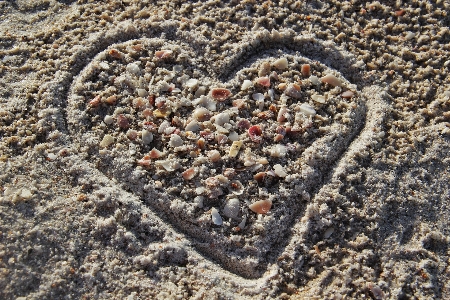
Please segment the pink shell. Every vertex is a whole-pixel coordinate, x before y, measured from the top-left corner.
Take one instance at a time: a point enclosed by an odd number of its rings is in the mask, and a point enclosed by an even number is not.
[[[249,205],[250,210],[251,210],[256,213],[261,214],[265,214],[270,211],[272,205],[272,201],[270,200],[259,200]]]
[[[248,133],[250,137],[253,142],[260,143],[262,140],[262,130],[260,126],[256,125],[253,125],[255,126],[251,126],[248,130]]]
[[[159,59],[164,59],[170,57],[172,55],[173,51],[169,50],[160,50],[155,52],[155,56]]]
[[[211,90],[211,94],[212,98],[216,100],[221,102],[226,100],[231,96],[231,92],[227,89],[223,88],[214,88]]]
[[[331,74],[329,74],[321,78],[321,81],[325,83],[327,83],[333,86],[342,86],[342,82],[335,76]]]
[[[242,119],[238,121],[237,126],[237,127],[242,129],[246,129],[250,128],[251,124],[247,119]]]
[[[182,173],[182,177],[186,180],[191,180],[196,174],[195,170],[194,168],[190,168],[188,169]]]
[[[270,78],[268,77],[260,77],[255,81],[260,85],[266,87],[270,87]]]
[[[93,107],[97,107],[99,106],[101,102],[101,97],[99,96],[97,96],[88,102],[89,106]]]
[[[122,114],[119,114],[117,117],[117,122],[119,127],[122,128],[128,128],[129,126],[129,122],[127,118]]]
[[[152,158],[159,158],[163,156],[163,152],[160,151],[154,148],[149,152],[149,157]]]
[[[341,94],[342,99],[343,98],[347,98],[347,99],[352,97],[353,95],[354,97],[354,92],[353,92],[349,90],[344,92]]]

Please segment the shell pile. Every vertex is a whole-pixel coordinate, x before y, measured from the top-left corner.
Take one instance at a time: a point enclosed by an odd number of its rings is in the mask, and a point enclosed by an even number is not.
[[[289,211],[288,197],[306,191],[284,192],[293,189],[306,171],[302,167],[302,155],[315,140],[330,133],[332,123],[342,124],[342,134],[347,134],[345,124],[352,123],[358,93],[347,81],[323,65],[293,53],[273,51],[245,66],[229,82],[220,82],[209,77],[208,72],[194,64],[183,47],[160,40],[141,39],[113,46],[99,54],[73,85],[71,99],[73,125],[81,131],[81,143],[85,145],[91,160],[104,172],[113,174],[110,165],[126,163],[132,165],[133,174],[120,173],[120,176],[137,176],[147,187],[158,188],[170,195],[170,203],[160,205],[194,224],[219,228],[226,234],[251,232],[260,222],[268,221],[277,209],[284,214]]]

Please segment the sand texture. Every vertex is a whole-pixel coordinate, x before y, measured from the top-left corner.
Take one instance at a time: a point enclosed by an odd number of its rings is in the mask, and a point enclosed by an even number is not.
[[[18,0],[0,2],[0,299],[450,299],[450,21],[448,1],[377,1],[369,3],[354,1],[92,1]]]

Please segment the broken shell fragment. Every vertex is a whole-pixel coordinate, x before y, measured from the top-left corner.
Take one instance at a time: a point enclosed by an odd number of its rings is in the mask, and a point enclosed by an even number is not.
[[[96,96],[96,97],[89,101],[88,105],[91,107],[97,107],[99,106],[101,102],[101,98],[100,96]]]
[[[272,201],[267,199],[265,200],[260,200],[255,202],[250,205],[249,204],[249,209],[258,214],[265,214],[270,211],[272,205]]]
[[[219,226],[223,224],[223,221],[217,209],[213,207],[211,210],[211,215],[212,221],[215,225],[219,225]]]
[[[172,55],[173,51],[169,50],[160,50],[155,52],[155,56],[159,59],[164,59],[168,58]]]
[[[100,147],[105,148],[112,144],[114,141],[114,137],[108,134],[106,135],[105,135],[99,145]]]
[[[274,67],[280,70],[284,70],[288,68],[288,63],[287,59],[283,57],[284,58],[281,58],[275,61],[273,64]]]
[[[311,99],[319,103],[323,103],[321,104],[325,103],[326,100],[324,96],[315,94],[311,96]]]
[[[213,88],[211,91],[211,95],[213,99],[221,102],[226,100],[231,96],[231,92],[227,89],[223,88]]]
[[[251,81],[249,80],[244,80],[242,84],[241,89],[243,91],[248,89],[253,85]]]
[[[184,142],[182,138],[178,135],[176,134],[172,134],[169,141],[169,146],[173,147],[177,147],[182,146]]]
[[[230,184],[230,189],[232,193],[236,195],[240,195],[243,194],[244,190],[244,187],[241,182],[237,180],[232,180]]]
[[[273,166],[275,174],[279,177],[286,177],[287,175],[287,174],[284,169],[280,164],[277,164]]]
[[[160,151],[155,148],[153,148],[149,153],[149,157],[154,159],[155,158],[159,158],[163,156],[164,154],[164,153]]]
[[[198,107],[200,108],[195,109],[193,113],[193,117],[197,120],[201,122],[203,122],[209,120],[211,116],[211,112],[207,109],[203,107]]]
[[[236,157],[240,149],[243,144],[243,141],[234,141],[230,147],[229,153],[229,157]]]
[[[302,103],[304,104],[300,105],[300,111],[307,116],[313,116],[317,113],[316,112],[313,107],[306,103]]]
[[[289,84],[285,91],[284,92],[287,96],[298,99],[299,98],[301,98],[301,87],[297,84]]]
[[[117,117],[117,123],[120,128],[125,129],[129,127],[129,122],[127,118],[123,114],[119,114]]]
[[[251,126],[248,130],[248,133],[252,141],[258,143],[262,142],[262,130],[260,126],[258,125],[253,125],[255,126]]]
[[[266,176],[266,173],[264,172],[260,172],[254,175],[254,179],[259,182],[262,182]]]
[[[322,82],[327,83],[333,86],[342,86],[342,83],[340,79],[339,79],[335,76],[331,74],[328,74],[320,79]]]
[[[343,98],[344,98],[348,99],[354,96],[354,92],[353,92],[349,90],[344,92],[341,94],[342,99]]]
[[[270,78],[266,76],[265,77],[261,77],[257,78],[256,83],[264,87],[270,87]]]
[[[186,180],[191,180],[196,174],[196,172],[194,168],[190,168],[188,169],[182,173],[182,177]]]
[[[221,156],[219,151],[217,150],[212,150],[210,151],[209,151],[207,155],[209,160],[212,162],[218,162],[216,161],[220,160]]]

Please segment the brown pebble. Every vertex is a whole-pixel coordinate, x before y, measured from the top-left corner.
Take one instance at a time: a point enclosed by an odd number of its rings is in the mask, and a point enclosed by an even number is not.
[[[115,49],[112,49],[108,52],[110,56],[115,58],[120,59],[123,57],[123,54],[119,51]]]
[[[303,66],[302,64],[301,71],[302,75],[305,77],[309,77],[310,75],[310,65],[308,64],[304,64]]]
[[[119,127],[124,129],[129,127],[129,122],[127,118],[122,114],[119,114],[117,117],[117,122]]]

